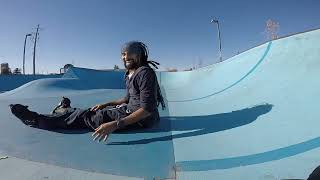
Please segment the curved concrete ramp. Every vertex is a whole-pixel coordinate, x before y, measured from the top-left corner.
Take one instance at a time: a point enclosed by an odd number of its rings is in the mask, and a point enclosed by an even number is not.
[[[55,74],[51,75],[0,75],[0,93],[3,92],[12,90],[29,82],[32,81],[39,79],[48,78],[59,78],[63,75],[58,74]]]
[[[91,142],[91,132],[77,132],[65,131],[51,132],[25,127],[11,115],[6,105],[13,103],[28,104],[31,109],[44,113],[48,112],[59,100],[59,96],[67,94],[71,99],[74,106],[85,108],[101,102],[121,97],[125,94],[123,83],[123,72],[106,72],[77,68],[71,69],[65,76],[58,80],[49,79],[34,81],[27,85],[0,95],[0,112],[2,116],[0,123],[0,152],[11,157],[0,161],[0,167],[8,167],[0,172],[8,179],[18,175],[13,173],[12,167],[20,162],[21,169],[31,166],[36,167],[29,172],[22,171],[23,176],[32,179],[48,176],[50,178],[65,177],[76,180],[81,174],[90,174],[90,179],[108,178],[115,179],[139,178],[150,179],[221,179],[225,180],[244,179],[306,179],[313,169],[320,164],[319,112],[317,103],[320,99],[319,95],[320,87],[319,75],[320,63],[320,29],[269,42],[240,54],[221,63],[205,67],[195,71],[171,73],[158,71],[157,75],[167,104],[167,110],[161,111],[161,123],[159,127],[143,131],[112,134],[107,145]],[[44,171],[46,166],[53,170]],[[41,173],[36,175],[35,171]],[[105,81],[105,85],[100,84]]]

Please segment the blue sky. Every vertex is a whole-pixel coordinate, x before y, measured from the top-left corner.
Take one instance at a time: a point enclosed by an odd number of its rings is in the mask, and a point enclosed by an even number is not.
[[[280,24],[279,35],[281,36],[316,28],[320,28],[320,1],[314,0],[255,1],[251,0],[236,1],[226,0],[221,1],[171,0],[84,0],[0,0],[0,63],[8,62],[11,68],[22,68],[22,59],[23,45],[25,34],[34,31],[38,23],[42,27],[37,49],[37,67],[36,72],[43,73],[56,73],[64,64],[72,63],[76,66],[98,69],[110,69],[116,64],[123,68],[120,58],[120,48],[126,42],[132,40],[139,40],[144,42],[148,45],[151,58],[161,63],[161,69],[172,67],[183,69],[197,65],[200,59],[203,65],[212,64],[218,60],[217,28],[209,21],[214,17],[220,21],[222,40],[222,50],[224,60],[240,52],[266,41],[265,27],[267,19],[272,19]],[[26,73],[32,73],[32,43],[30,39],[27,43],[26,56]]]

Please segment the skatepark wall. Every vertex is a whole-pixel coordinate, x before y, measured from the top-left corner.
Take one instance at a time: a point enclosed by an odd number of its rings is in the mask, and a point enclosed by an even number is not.
[[[123,71],[118,71],[108,70],[110,71],[102,70],[97,70],[84,68],[76,67],[72,67],[68,69],[68,70],[63,76],[62,78],[73,78],[81,80],[82,83],[84,83],[82,88],[87,89],[125,89],[125,82],[124,78],[125,72]]]
[[[27,83],[38,79],[51,78],[59,78],[63,76],[59,74],[54,74],[56,75],[0,75],[0,92],[9,91],[21,86]]]
[[[306,179],[313,169],[319,165],[319,113],[317,104],[320,100],[319,70],[320,66],[320,30],[314,30],[271,41],[240,54],[221,63],[202,68],[197,71],[178,73],[165,73],[161,74],[162,85],[165,93],[172,125],[174,153],[178,175],[177,179],[298,179]]]

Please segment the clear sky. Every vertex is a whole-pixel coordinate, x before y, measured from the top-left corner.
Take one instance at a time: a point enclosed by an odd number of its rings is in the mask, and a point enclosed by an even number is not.
[[[218,60],[217,27],[209,22],[214,17],[220,21],[222,41],[223,58],[225,59],[249,48],[253,47],[266,41],[265,26],[269,18],[280,24],[279,35],[281,36],[316,28],[320,28],[320,0],[314,0],[237,0],[157,0],[27,0],[0,0],[0,63],[8,62],[11,68],[22,68],[23,45],[25,34],[35,31],[35,27],[39,24],[41,28],[40,37],[37,48],[37,67],[36,72],[43,73],[56,73],[64,64],[72,63],[76,66],[98,69],[110,69],[116,64],[123,67],[120,57],[121,46],[126,42],[132,40],[139,40],[144,42],[148,45],[151,58],[161,63],[161,69],[172,67],[180,69],[190,68],[201,60],[203,65],[212,64]],[[26,53],[26,73],[32,73],[32,41],[28,39]]]

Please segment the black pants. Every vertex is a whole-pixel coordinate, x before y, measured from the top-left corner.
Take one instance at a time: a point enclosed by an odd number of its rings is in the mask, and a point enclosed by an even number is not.
[[[119,120],[131,114],[128,111],[126,105],[118,107],[107,107],[101,110],[93,112],[88,109],[74,109],[73,111],[62,114],[50,114],[46,115],[41,113],[37,119],[39,120],[39,128],[44,129],[81,129],[88,128],[93,130],[100,126],[101,124],[109,122],[116,120]],[[140,121],[139,122],[126,127],[126,129],[131,129],[144,128],[152,126],[153,122],[154,116],[153,116]]]
[[[306,180],[319,180],[320,178],[320,166],[318,166],[310,175],[308,179]]]

